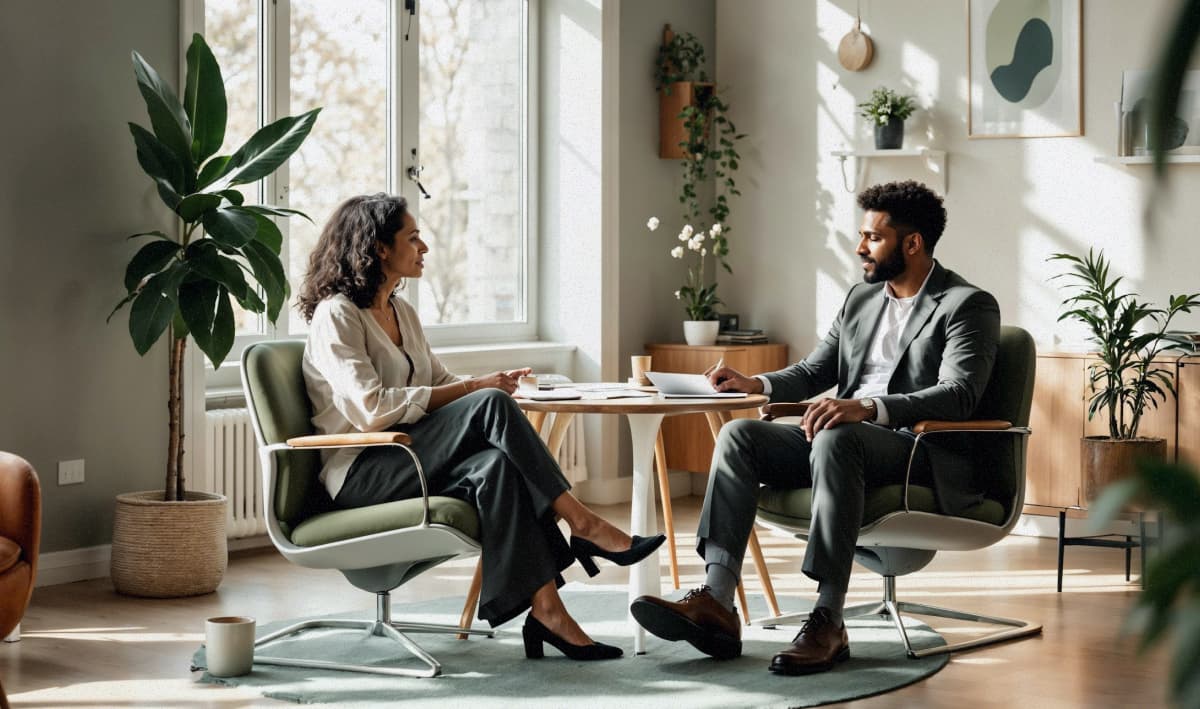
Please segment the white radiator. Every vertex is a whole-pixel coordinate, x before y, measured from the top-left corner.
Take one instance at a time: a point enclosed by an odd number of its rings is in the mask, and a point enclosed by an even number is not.
[[[202,491],[219,493],[228,497],[227,534],[230,539],[267,533],[262,497],[262,476],[253,429],[246,409],[218,409],[206,411],[206,468],[197,487]]]
[[[572,483],[577,483],[587,478],[586,452],[583,422],[582,417],[574,416],[561,443],[559,451],[550,451],[555,455],[565,477]],[[542,429],[542,438],[547,441],[553,425],[556,414],[552,413],[547,416]]]

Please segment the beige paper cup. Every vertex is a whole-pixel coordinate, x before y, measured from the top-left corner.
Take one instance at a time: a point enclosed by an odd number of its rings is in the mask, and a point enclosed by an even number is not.
[[[650,383],[644,372],[651,370],[651,355],[635,355],[631,357],[631,369],[632,373],[631,380],[635,380],[641,385],[649,385]]]
[[[205,651],[207,670],[210,675],[217,677],[229,677],[245,675],[252,670],[254,655],[255,629],[255,618],[240,616],[211,617],[206,620],[205,637]]]

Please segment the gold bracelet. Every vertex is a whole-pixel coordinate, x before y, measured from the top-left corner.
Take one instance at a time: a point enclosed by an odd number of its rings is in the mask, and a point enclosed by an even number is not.
[[[464,390],[464,396],[469,394],[470,392],[466,379],[463,379],[459,381],[462,385]]]

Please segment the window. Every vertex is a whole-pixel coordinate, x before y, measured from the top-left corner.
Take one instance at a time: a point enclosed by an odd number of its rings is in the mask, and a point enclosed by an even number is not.
[[[324,107],[311,135],[286,166],[246,196],[306,211],[315,223],[294,218],[280,222],[286,236],[283,258],[293,290],[298,290],[323,223],[341,200],[363,192],[386,191],[404,194],[430,247],[425,275],[402,292],[417,308],[434,345],[532,338],[533,268],[530,120],[532,63],[529,0],[192,0],[187,15],[195,18],[223,69],[230,106],[225,150],[233,150],[262,124],[318,106]],[[307,326],[290,308],[273,328],[254,313],[239,313],[238,334],[242,344],[261,337],[302,336]]]

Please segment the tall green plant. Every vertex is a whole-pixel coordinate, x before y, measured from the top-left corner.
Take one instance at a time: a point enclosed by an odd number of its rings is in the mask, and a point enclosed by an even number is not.
[[[124,277],[125,295],[108,319],[129,303],[129,331],[137,353],[144,356],[165,333],[170,332],[168,464],[164,500],[184,500],[182,409],[183,357],[189,335],[217,368],[233,346],[235,326],[232,302],[251,312],[264,313],[274,323],[291,293],[281,260],[282,233],[271,217],[307,216],[296,210],[247,203],[235,186],[252,183],[270,175],[298,149],[313,127],[319,108],[295,117],[284,117],[262,128],[231,154],[217,155],[223,145],[227,121],[226,93],[218,63],[201,35],[195,33],[186,55],[186,81],[182,102],[171,87],[137,51],[132,54],[135,77],[146,106],[152,130],[129,123],[139,165],[154,182],[159,196],[178,220],[178,238],[159,231],[140,232],[128,238],[151,238],[129,261]]]
[[[1162,351],[1189,343],[1186,334],[1168,330],[1173,317],[1200,305],[1200,293],[1171,296],[1166,310],[1138,300],[1135,294],[1116,291],[1123,278],[1110,276],[1109,264],[1102,253],[1090,249],[1086,258],[1058,252],[1049,258],[1070,263],[1070,270],[1053,278],[1066,280],[1074,294],[1062,301],[1069,309],[1061,314],[1057,320],[1073,318],[1088,326],[1091,342],[1096,345],[1100,363],[1089,368],[1089,381],[1092,392],[1088,409],[1089,420],[1103,410],[1107,412],[1109,436],[1114,439],[1135,439],[1143,414],[1155,407],[1174,391],[1173,379],[1168,372],[1153,366],[1153,361]]]

